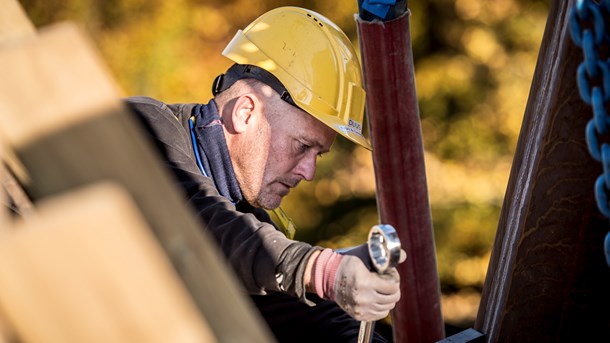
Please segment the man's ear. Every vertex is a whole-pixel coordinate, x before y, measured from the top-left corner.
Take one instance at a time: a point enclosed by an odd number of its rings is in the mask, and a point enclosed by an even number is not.
[[[255,111],[258,111],[259,105],[258,98],[253,94],[250,93],[239,96],[236,100],[231,114],[232,118],[233,128],[236,133],[243,133],[252,122],[254,118]]]

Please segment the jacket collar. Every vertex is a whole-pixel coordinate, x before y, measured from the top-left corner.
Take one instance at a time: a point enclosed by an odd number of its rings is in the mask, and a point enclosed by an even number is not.
[[[200,104],[195,106],[192,113],[195,117],[195,133],[202,162],[205,172],[213,179],[220,194],[235,204],[243,199],[241,191],[235,175],[230,156],[224,135],[222,120],[219,115],[217,106],[213,99],[207,104]]]

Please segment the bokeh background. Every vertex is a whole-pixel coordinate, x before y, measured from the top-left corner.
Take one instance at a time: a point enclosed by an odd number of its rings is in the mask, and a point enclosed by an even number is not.
[[[424,143],[428,185],[442,294],[442,308],[448,334],[471,326],[476,314],[527,98],[551,0],[409,0],[416,84]],[[215,76],[231,65],[220,53],[235,32],[269,9],[289,5],[305,7],[321,13],[339,25],[357,46],[358,42],[354,16],[357,11],[357,0],[314,1],[235,0],[19,0],[38,29],[66,19],[78,23],[89,34],[125,95],[148,95],[167,102],[207,102],[211,96],[210,85]],[[357,245],[364,242],[369,229],[378,222],[371,152],[338,138],[332,152],[320,159],[316,179],[291,193],[282,206],[297,225],[297,238],[314,244],[335,248]]]

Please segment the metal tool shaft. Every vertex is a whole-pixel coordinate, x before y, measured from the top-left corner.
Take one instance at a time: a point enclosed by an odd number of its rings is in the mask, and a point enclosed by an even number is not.
[[[361,322],[360,327],[358,338],[358,342],[361,343],[368,343],[372,342],[372,338],[374,329],[374,326],[375,322],[363,322],[365,321]]]

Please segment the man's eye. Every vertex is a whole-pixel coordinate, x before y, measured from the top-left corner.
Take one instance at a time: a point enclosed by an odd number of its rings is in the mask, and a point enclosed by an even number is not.
[[[299,143],[299,150],[301,153],[305,153],[310,147],[309,145],[303,143]]]

